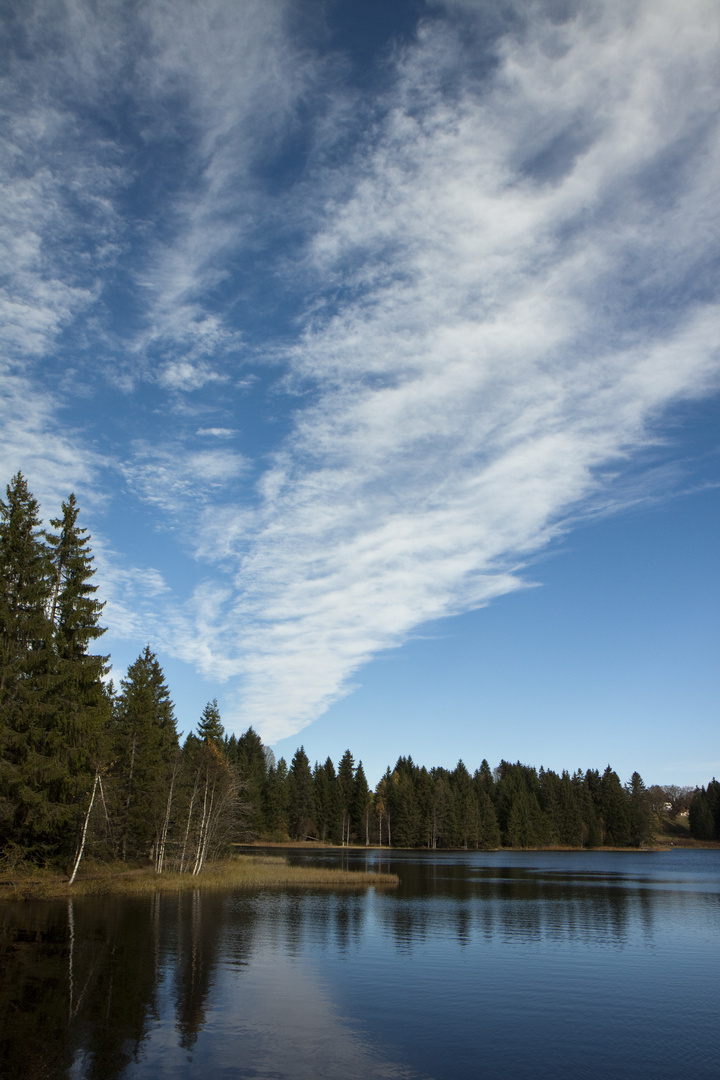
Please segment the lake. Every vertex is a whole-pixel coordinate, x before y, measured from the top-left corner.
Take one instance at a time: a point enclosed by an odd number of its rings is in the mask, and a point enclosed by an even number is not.
[[[0,1076],[5,1080],[51,1078],[249,1077],[276,1078],[485,1078],[708,1078],[720,1077],[720,850],[673,850],[665,852],[345,852],[293,854],[292,859],[395,871],[403,882],[398,890],[210,892],[0,904]]]

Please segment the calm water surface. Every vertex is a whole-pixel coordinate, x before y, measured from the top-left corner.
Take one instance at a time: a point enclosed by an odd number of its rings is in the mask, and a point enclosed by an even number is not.
[[[0,1076],[5,1080],[44,1078],[256,1077],[421,1078],[631,1078],[720,1078],[720,850],[650,853],[415,853],[291,856],[396,871],[403,881],[399,890],[225,892],[0,905]]]

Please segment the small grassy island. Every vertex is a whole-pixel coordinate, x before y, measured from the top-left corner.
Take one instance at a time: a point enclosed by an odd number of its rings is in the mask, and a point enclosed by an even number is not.
[[[0,900],[24,899],[50,899],[104,894],[135,895],[203,889],[290,887],[311,888],[319,887],[350,888],[373,886],[394,887],[400,883],[396,874],[291,865],[284,856],[241,854],[208,865],[197,875],[166,872],[158,875],[152,867],[130,868],[116,863],[87,864],[83,873],[71,885],[68,877],[33,867],[23,867],[0,876]]]

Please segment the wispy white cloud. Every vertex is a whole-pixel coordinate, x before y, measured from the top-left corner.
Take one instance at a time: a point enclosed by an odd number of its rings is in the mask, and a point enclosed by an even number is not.
[[[99,101],[122,65],[116,42],[124,40],[118,24],[123,21],[118,8],[106,4],[101,16],[88,5],[71,1],[61,7],[41,2],[25,7],[4,20],[3,35],[6,50],[0,92],[5,117],[0,164],[0,244],[4,274],[0,294],[0,339],[5,355],[26,361],[54,349],[58,335],[97,303],[102,275],[117,262],[125,243],[124,229],[115,200],[130,179],[125,159],[111,134],[93,121],[89,104]]]
[[[97,506],[106,498],[99,485],[99,477],[108,463],[106,458],[93,447],[88,446],[80,432],[71,430],[63,423],[62,411],[56,396],[35,385],[33,380],[11,372],[0,372],[0,475],[8,481],[19,471],[23,472],[33,493],[40,503],[45,520],[59,512],[61,503],[73,490],[84,503]]]
[[[654,440],[653,425],[669,402],[710,392],[718,386],[720,311],[701,286],[704,269],[718,253],[709,224],[717,220],[718,94],[714,76],[720,56],[718,12],[702,1],[679,9],[673,4],[598,5],[562,23],[539,16],[499,42],[497,70],[474,84],[469,59],[447,24],[429,24],[401,60],[386,123],[351,166],[359,174],[351,197],[330,204],[310,252],[319,277],[342,283],[349,300],[316,315],[291,357],[293,376],[316,386],[312,404],[300,411],[294,433],[261,482],[262,502],[236,578],[238,653],[245,678],[241,714],[271,740],[294,733],[347,690],[354,672],[379,650],[398,645],[424,621],[472,608],[521,585],[521,562],[563,531],[580,507],[605,498],[603,472]]]
[[[147,27],[155,48],[140,66],[141,84],[150,87],[155,100],[174,99],[180,91],[184,97],[183,121],[193,133],[184,165],[184,185],[180,185],[172,201],[172,226],[170,238],[153,244],[143,274],[152,286],[146,329],[138,337],[135,348],[183,354],[182,368],[198,367],[202,381],[210,356],[217,363],[225,351],[242,347],[242,334],[225,319],[207,309],[208,295],[225,285],[238,252],[251,247],[259,222],[268,219],[268,200],[256,174],[293,124],[298,105],[315,80],[317,61],[289,32],[289,19],[299,16],[289,0],[253,0],[232,6],[221,0],[211,0],[203,5],[155,3],[146,8]],[[179,366],[174,361],[161,375],[165,382]],[[175,384],[182,389],[194,389],[193,377]],[[162,141],[168,135],[162,126],[156,136]]]
[[[179,444],[164,446],[138,446],[133,458],[123,464],[122,471],[128,483],[147,502],[155,505],[175,517],[192,515],[200,507],[209,502],[245,471],[246,463],[242,455],[228,448],[217,446],[207,449],[192,451]],[[195,531],[191,524],[187,524],[191,535]]]
[[[196,435],[203,437],[208,437],[222,439],[228,439],[233,437],[237,432],[233,429],[219,427],[201,428],[197,428]]]
[[[2,167],[2,214],[0,246],[8,276],[0,295],[1,343],[25,359],[51,351],[60,333],[81,319],[93,319],[93,341],[104,340],[111,362],[102,365],[114,383],[130,389],[136,378],[155,380],[172,391],[193,391],[220,377],[224,353],[242,347],[242,332],[226,317],[217,295],[268,207],[256,172],[277,149],[315,75],[316,61],[289,30],[298,17],[291,0],[252,0],[232,6],[220,0],[202,3],[149,0],[131,6],[70,0],[60,7],[48,0],[40,0],[6,24],[9,62],[1,87],[8,118]],[[108,285],[122,290],[123,320],[107,316],[117,298],[108,295]],[[16,33],[22,46],[12,49]]]
[[[227,377],[213,370],[205,363],[194,364],[184,357],[184,359],[167,363],[160,372],[159,381],[165,387],[175,390],[196,390],[210,382],[226,381]]]

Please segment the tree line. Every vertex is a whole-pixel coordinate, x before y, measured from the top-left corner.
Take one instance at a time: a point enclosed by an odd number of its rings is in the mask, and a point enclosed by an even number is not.
[[[84,852],[130,860],[151,860],[158,872],[169,869],[196,874],[233,841],[311,839],[339,844],[490,849],[500,846],[639,846],[651,840],[661,805],[681,814],[689,807],[691,833],[701,839],[720,839],[720,785],[714,779],[705,790],[646,788],[637,771],[624,786],[612,768],[568,774],[502,761],[494,771],[485,760],[472,774],[461,760],[453,770],[421,767],[402,756],[371,791],[362,764],[347,750],[336,767],[330,757],[312,767],[302,746],[289,764],[276,758],[251,727],[240,737],[225,734],[216,700],[206,704],[196,730],[180,744],[170,693],[156,655],[147,645],[116,688],[107,679],[110,658],[91,651],[103,632],[89,535],[78,523],[79,510],[73,494],[62,504],[60,516],[43,529],[38,504],[20,472],[10,481],[0,507],[0,853],[7,862],[65,863],[74,873]]]
[[[454,769],[418,766],[410,757],[400,757],[393,768],[388,768],[373,792],[368,787],[361,761],[355,767],[351,752],[346,750],[336,770],[330,758],[312,768],[302,746],[294,756],[289,770],[284,760],[269,765],[262,781],[260,754],[257,758],[255,790],[266,794],[254,803],[256,810],[255,829],[269,838],[420,848],[493,849],[499,847],[638,847],[652,842],[662,817],[690,816],[690,833],[699,839],[720,839],[720,784],[713,780],[707,789],[647,787],[636,771],[625,785],[613,769],[561,772],[503,761],[493,770],[485,759],[472,774],[461,760]],[[259,739],[251,728],[236,744]],[[704,832],[698,831],[699,807],[709,806],[702,814]],[[228,741],[228,753],[232,753],[233,739]]]

